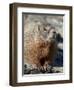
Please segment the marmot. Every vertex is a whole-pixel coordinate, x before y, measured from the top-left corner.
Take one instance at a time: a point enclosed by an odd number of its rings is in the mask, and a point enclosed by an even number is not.
[[[51,64],[50,65],[53,63],[53,59],[54,59],[57,52],[57,45],[56,36],[56,32],[55,28],[50,25],[51,24],[43,25],[41,23],[37,23],[34,28],[34,35],[33,37],[32,33],[31,33],[24,34],[28,36],[24,38],[27,38],[24,44],[25,45],[24,50],[24,59],[25,61],[23,62],[26,62],[32,65],[32,67],[38,69],[39,70],[43,69],[46,70],[47,69],[47,65]]]

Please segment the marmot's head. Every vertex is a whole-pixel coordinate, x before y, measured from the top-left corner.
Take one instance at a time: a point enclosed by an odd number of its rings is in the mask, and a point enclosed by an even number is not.
[[[47,25],[44,25],[40,26],[42,25],[38,26],[38,33],[39,31],[41,38],[42,36],[42,39],[46,40],[44,41],[56,40],[57,34],[55,27],[54,27],[50,24],[45,24]]]
[[[51,27],[48,34],[47,39],[48,41],[52,40],[56,40],[57,34],[57,33],[54,27]]]

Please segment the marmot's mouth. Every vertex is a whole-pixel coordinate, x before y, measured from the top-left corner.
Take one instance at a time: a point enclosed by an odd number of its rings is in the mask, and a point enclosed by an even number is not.
[[[48,41],[52,41],[56,40],[56,39],[55,35],[54,37],[50,37],[50,38],[46,40]]]
[[[50,43],[51,41],[51,43],[55,43],[56,41],[56,39],[55,38],[51,38],[47,41]]]

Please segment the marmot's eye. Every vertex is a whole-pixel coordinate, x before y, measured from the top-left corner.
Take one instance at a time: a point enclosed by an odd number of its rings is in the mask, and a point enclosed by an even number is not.
[[[45,27],[44,30],[45,31],[47,31]]]
[[[53,33],[56,34],[55,30]]]

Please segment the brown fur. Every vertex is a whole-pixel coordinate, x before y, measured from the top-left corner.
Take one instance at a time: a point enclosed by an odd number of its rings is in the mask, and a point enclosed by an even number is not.
[[[37,29],[37,26],[35,30],[36,30],[36,34],[34,38],[32,37],[33,35],[31,37],[29,32],[28,37],[25,38],[28,38],[26,44],[25,42],[26,46],[25,44],[26,48],[25,46],[26,51],[25,49],[24,53],[24,57],[27,63],[31,64],[33,67],[34,68],[36,68],[40,70],[41,69],[46,69],[48,64],[52,64],[53,63],[53,59],[54,59],[57,52],[57,43],[55,39],[53,38],[54,34],[54,31],[56,30],[52,29],[51,30],[48,34],[48,39],[44,39],[46,40],[42,39],[42,37],[40,33],[39,35],[40,30],[42,31],[43,29],[40,29],[39,27],[39,25]]]
[[[35,67],[33,68],[39,68],[40,69],[42,67],[46,67],[46,65],[48,64],[52,64],[53,60],[54,57],[57,50],[57,45],[55,41],[51,42],[53,41],[49,42],[40,40],[40,41],[36,43],[37,42],[31,41],[30,45],[27,46],[27,49],[25,57],[28,63],[29,63]],[[47,64],[45,63],[47,62]]]

